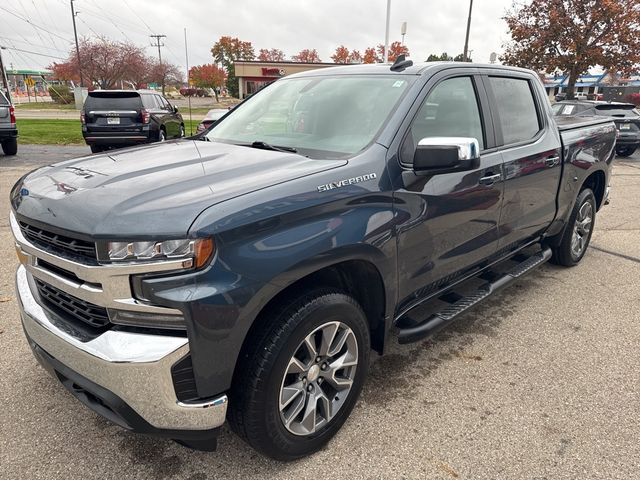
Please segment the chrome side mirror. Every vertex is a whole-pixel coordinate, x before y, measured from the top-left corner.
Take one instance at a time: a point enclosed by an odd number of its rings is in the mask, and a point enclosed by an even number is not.
[[[478,141],[474,138],[460,137],[428,137],[420,140],[416,149],[413,160],[413,168],[416,173],[425,174],[436,174],[470,170],[479,167],[480,161],[480,150]]]

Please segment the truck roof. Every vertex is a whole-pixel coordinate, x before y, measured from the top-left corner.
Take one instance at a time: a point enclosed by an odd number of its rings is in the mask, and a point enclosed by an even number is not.
[[[308,71],[294,74],[287,77],[325,76],[330,75],[377,74],[416,75],[422,75],[432,70],[441,70],[447,68],[461,67],[511,71],[524,73],[535,74],[533,71],[522,68],[503,65],[491,64],[481,64],[465,62],[417,62],[401,71],[391,71],[392,63],[360,64],[350,64]]]

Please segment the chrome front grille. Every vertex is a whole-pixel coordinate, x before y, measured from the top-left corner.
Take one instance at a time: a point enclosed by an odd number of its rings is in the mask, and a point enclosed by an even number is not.
[[[43,304],[51,309],[56,313],[62,314],[65,319],[71,318],[82,322],[94,328],[101,329],[108,326],[110,323],[106,308],[93,304],[75,297],[46,283],[39,279],[35,278],[36,285]]]
[[[19,224],[20,229],[25,238],[35,245],[64,257],[76,259],[88,260],[94,264],[97,260],[95,243],[54,233],[20,221]]]

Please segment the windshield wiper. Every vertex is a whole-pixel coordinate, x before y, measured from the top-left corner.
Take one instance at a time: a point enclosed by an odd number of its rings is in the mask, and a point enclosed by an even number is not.
[[[270,144],[263,141],[255,141],[248,146],[255,148],[259,148],[261,149],[277,151],[291,153],[297,153],[297,149],[292,147],[282,146],[275,146]]]

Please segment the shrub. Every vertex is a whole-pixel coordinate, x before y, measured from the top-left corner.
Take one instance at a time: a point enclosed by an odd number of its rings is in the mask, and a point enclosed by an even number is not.
[[[63,85],[57,85],[55,86],[49,86],[48,88],[49,94],[53,102],[60,104],[72,104],[75,102],[73,93],[67,86]]]

